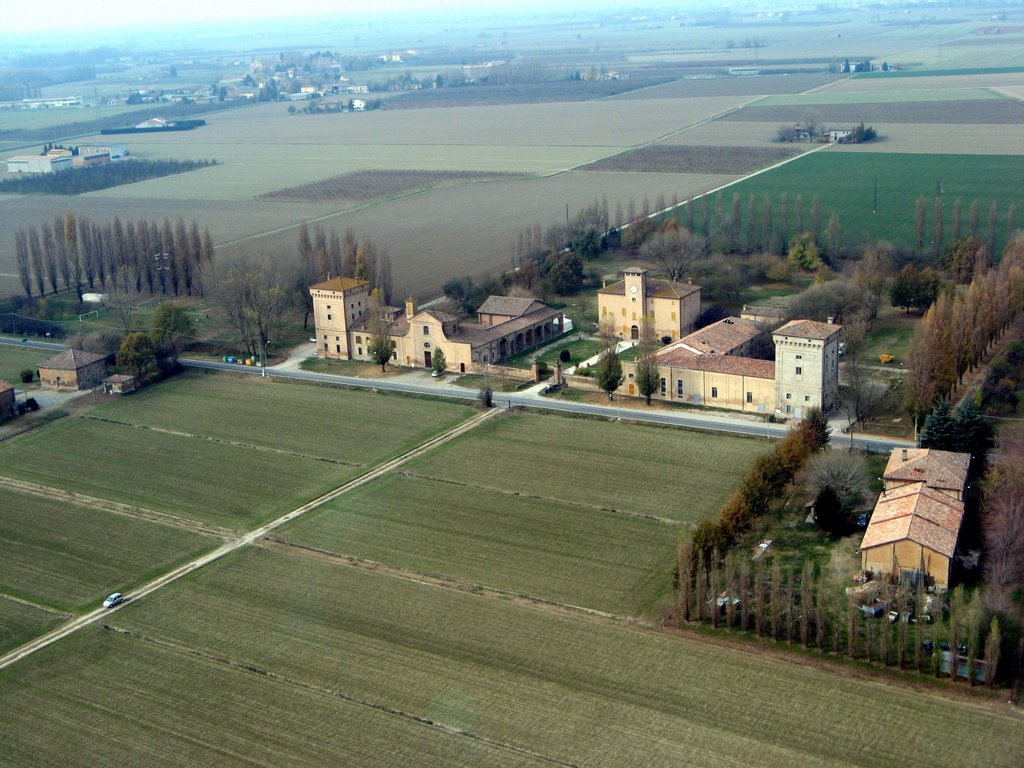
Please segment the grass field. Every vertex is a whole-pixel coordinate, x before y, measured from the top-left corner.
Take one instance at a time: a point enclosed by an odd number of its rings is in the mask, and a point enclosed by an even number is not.
[[[804,103],[768,104],[759,103],[723,116],[722,121],[757,122],[769,122],[791,125],[804,119],[807,109],[813,107],[819,121],[829,124],[855,124],[863,121],[867,125],[912,123],[952,125],[959,124],[996,124],[1014,126],[1024,122],[1024,105],[1014,100],[992,97],[988,93],[984,98],[940,100],[834,102],[818,101],[809,105]]]
[[[97,408],[94,415],[131,424],[165,429],[293,453],[324,460],[367,466],[383,461],[462,421],[474,412],[469,406],[449,402],[319,386],[307,386],[267,381],[254,377],[193,374],[182,376]]]
[[[445,481],[392,475],[368,485],[323,508],[280,534],[287,541],[429,574],[438,574],[461,581],[520,594],[627,615],[638,614],[671,589],[671,569],[679,526],[550,499],[541,499],[453,485]]]
[[[73,416],[0,445],[0,463],[4,475],[146,508],[187,519],[241,530],[288,510],[358,474],[359,467],[285,453],[225,444],[194,436],[179,435]]]
[[[55,609],[72,612],[97,607],[104,597],[114,591],[122,591],[220,543],[218,539],[93,507],[38,496],[0,487],[0,529],[2,533],[3,567],[0,571],[0,592]]]
[[[235,762],[264,754],[267,727],[290,747],[302,703],[319,706],[291,760],[294,765],[318,761],[304,750],[335,748],[338,739],[367,748],[392,735],[374,728],[356,734],[341,725],[322,731],[322,717],[342,700],[356,701],[400,725],[414,718],[431,721],[407,747],[412,754],[455,749],[464,738],[578,765],[666,765],[855,766],[867,764],[1016,765],[1024,740],[1019,718],[1008,711],[936,697],[924,690],[910,691],[690,637],[679,637],[429,586],[305,558],[251,549],[149,600],[126,607],[110,622],[155,640],[96,631],[2,674],[0,751],[18,763],[52,763],[65,751],[86,764],[89,757],[140,763],[160,748],[162,764]],[[96,740],[97,731],[123,732],[129,723],[133,739]],[[445,753],[446,765],[472,764],[486,758]],[[864,736],[863,713],[887,725]],[[437,743],[434,731],[456,738]],[[373,755],[356,762],[379,764]]]
[[[968,212],[972,201],[978,199],[980,214],[979,236],[984,236],[988,211],[993,200],[998,204],[997,254],[1005,241],[1005,217],[1008,204],[1015,203],[1020,211],[1024,197],[1019,182],[1024,176],[1024,156],[903,154],[873,153],[869,151],[849,152],[826,150],[805,157],[735,185],[725,191],[726,201],[738,193],[744,201],[752,194],[758,201],[769,195],[776,201],[784,191],[792,202],[798,193],[803,195],[806,217],[815,194],[819,198],[823,228],[833,210],[839,214],[845,245],[850,246],[867,238],[888,240],[912,247],[915,240],[915,206],[918,196],[926,200],[926,238],[932,233],[932,206],[937,182],[942,181],[946,238],[950,237],[953,202],[962,199],[963,233],[967,231]],[[877,184],[877,212],[872,212],[875,180]]]
[[[63,620],[61,616],[0,596],[0,654],[8,651],[53,628]]]
[[[494,491],[570,501],[604,509],[619,510],[638,515],[652,515],[690,525],[707,516],[714,516],[763,444],[753,440],[694,432],[543,415],[515,415],[483,425],[459,441],[454,441],[407,465],[408,472],[479,488],[482,493]]]
[[[21,349],[0,344],[0,379],[5,381],[19,388],[23,386],[20,379],[20,372],[25,369],[33,370],[34,381],[38,380],[35,375],[38,364],[52,356],[50,352],[31,351],[27,349]]]
[[[784,94],[768,96],[756,102],[755,106],[795,106],[814,107],[818,105],[845,104],[899,104],[913,102],[927,102],[974,101],[1005,98],[987,88],[954,88],[915,90],[909,88],[867,92],[842,91],[836,88],[828,88],[808,94]]]

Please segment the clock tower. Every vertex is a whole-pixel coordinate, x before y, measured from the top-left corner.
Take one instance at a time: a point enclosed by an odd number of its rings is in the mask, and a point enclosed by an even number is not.
[[[624,271],[625,294],[627,303],[632,312],[635,312],[637,317],[643,317],[646,313],[646,282],[647,270],[639,267],[632,267]]]

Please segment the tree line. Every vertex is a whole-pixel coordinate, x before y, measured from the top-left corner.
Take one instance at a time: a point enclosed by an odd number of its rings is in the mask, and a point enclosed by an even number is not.
[[[63,172],[22,174],[0,181],[0,193],[28,194],[76,195],[108,188],[190,171],[217,164],[215,160],[132,160],[73,169]]]
[[[213,243],[207,228],[201,233],[195,219],[188,224],[180,216],[174,224],[167,217],[160,225],[155,219],[123,222],[117,216],[102,225],[68,211],[48,223],[15,230],[15,249],[17,273],[26,299],[74,289],[80,302],[85,290],[111,290],[126,294],[138,293],[185,294],[202,294],[202,271],[213,258]]]

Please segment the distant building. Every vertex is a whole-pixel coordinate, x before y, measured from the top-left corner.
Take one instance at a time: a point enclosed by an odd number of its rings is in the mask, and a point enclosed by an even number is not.
[[[392,363],[400,365],[431,368],[437,349],[443,349],[447,370],[462,372],[481,370],[484,365],[499,363],[561,334],[565,324],[561,312],[533,299],[490,296],[479,309],[479,322],[467,322],[446,313],[429,309],[417,309],[413,297],[407,299],[404,307],[371,308],[369,283],[351,278],[335,278],[309,287],[313,302],[318,355],[328,358],[370,361],[370,345],[378,322],[385,322],[392,349]]]
[[[361,99],[352,99],[350,102],[350,111],[365,111],[366,105],[365,100]]]
[[[641,319],[648,316],[653,322],[653,330],[656,337],[667,337],[675,340],[693,331],[701,309],[700,286],[649,277],[647,270],[641,267],[632,267],[624,270],[624,279],[597,291],[599,318],[603,321],[609,320],[614,324],[616,335],[628,339],[640,339]]]
[[[828,131],[827,135],[830,142],[837,143],[844,143],[850,137],[853,132],[853,129],[847,129],[832,129]]]
[[[25,155],[13,156],[6,160],[8,173],[54,173],[73,169],[73,158],[69,155]]]

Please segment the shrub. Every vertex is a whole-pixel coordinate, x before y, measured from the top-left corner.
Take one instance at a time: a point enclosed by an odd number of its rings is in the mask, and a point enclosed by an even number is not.
[[[493,391],[489,386],[485,386],[480,389],[478,396],[478,400],[482,408],[491,408],[493,405]]]
[[[22,383],[31,383],[34,379],[34,371],[29,368],[21,370],[19,375]]]
[[[562,349],[559,355],[559,360],[564,363],[568,363],[571,359],[571,352],[567,349]]]

